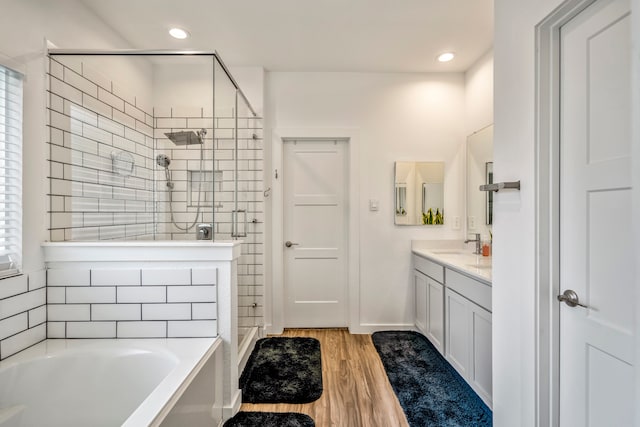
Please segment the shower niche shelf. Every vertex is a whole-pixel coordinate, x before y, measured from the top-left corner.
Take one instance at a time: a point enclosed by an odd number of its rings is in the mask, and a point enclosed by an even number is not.
[[[198,207],[198,193],[200,189],[200,207],[212,207],[213,201],[213,195],[214,185],[216,191],[220,191],[222,183],[221,183],[223,175],[222,171],[211,171],[189,170],[187,172],[187,194],[188,198],[187,202],[189,207]]]

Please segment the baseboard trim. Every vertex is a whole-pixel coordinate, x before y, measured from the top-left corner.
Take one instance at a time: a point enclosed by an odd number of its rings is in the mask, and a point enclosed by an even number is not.
[[[223,406],[223,419],[226,420],[233,417],[240,409],[242,402],[241,396],[242,397],[241,391],[242,390],[238,389],[233,392],[231,400],[231,404]]]
[[[265,335],[280,335],[284,332],[284,328],[276,328],[271,324],[269,324],[264,326],[264,331]]]
[[[250,355],[254,348],[256,342],[259,337],[260,333],[258,327],[253,327],[250,331],[247,337],[243,341],[242,346],[239,350],[238,365],[238,377],[240,377],[245,367]]]
[[[392,330],[413,330],[418,331],[417,327],[414,324],[408,323],[390,324],[376,323],[364,323],[357,325],[348,327],[350,334],[370,334],[377,331]],[[275,335],[280,335],[284,332],[284,328],[274,328],[273,325],[265,325],[263,331],[264,334]]]
[[[415,325],[407,323],[395,324],[382,324],[366,323],[362,323],[354,327],[350,326],[348,331],[352,334],[371,334],[376,331],[399,330],[417,330]]]

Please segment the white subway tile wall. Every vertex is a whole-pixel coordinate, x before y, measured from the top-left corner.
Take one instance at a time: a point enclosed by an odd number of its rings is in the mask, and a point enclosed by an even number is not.
[[[123,94],[124,88],[115,89],[113,82],[91,68],[68,57],[49,58],[49,116],[50,240],[55,241],[68,240],[153,239],[153,160],[151,156],[153,146],[152,129],[144,122],[153,112],[142,110],[134,94]],[[123,168],[121,153],[134,161]],[[119,215],[124,212],[131,214],[125,217]]]
[[[0,280],[0,360],[4,359],[45,339],[46,335],[46,282],[44,269],[42,270]]]
[[[217,335],[217,312],[216,308],[217,292],[217,268],[192,268],[176,267],[174,268],[111,269],[105,268],[87,270],[59,268],[47,270],[47,300],[48,338],[117,338],[196,337],[213,337]],[[0,324],[0,330],[13,331],[26,320],[16,318],[5,324]],[[19,312],[12,308],[12,315],[25,313]],[[42,289],[42,304],[44,304],[44,289]],[[86,282],[76,277],[89,278]],[[25,305],[19,302],[16,307]],[[42,313],[38,312],[36,316],[41,317]]]

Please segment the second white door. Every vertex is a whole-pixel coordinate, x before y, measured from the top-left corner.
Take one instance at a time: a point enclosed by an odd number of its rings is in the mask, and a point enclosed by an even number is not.
[[[629,0],[598,0],[561,28],[561,45],[560,236],[560,287],[570,304],[561,304],[560,312],[560,426],[633,426],[634,408],[638,401],[634,397],[634,288],[634,277],[631,205],[632,201],[630,137],[631,121],[630,85],[631,31]]]
[[[347,218],[346,189],[347,165],[345,151],[346,141],[312,140],[295,141],[287,140],[284,144],[284,232],[283,239],[284,263],[285,327],[347,327],[346,307],[347,291]]]

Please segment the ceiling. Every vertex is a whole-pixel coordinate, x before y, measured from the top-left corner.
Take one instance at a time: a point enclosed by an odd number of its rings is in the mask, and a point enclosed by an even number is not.
[[[179,49],[216,50],[228,66],[261,66],[271,71],[346,71],[369,72],[461,72],[466,70],[493,45],[493,0],[124,0],[81,0],[129,43],[135,49]],[[174,40],[167,32],[173,25],[189,30],[191,37],[185,40]],[[446,64],[436,62],[436,55],[446,51],[454,51],[457,58]]]

